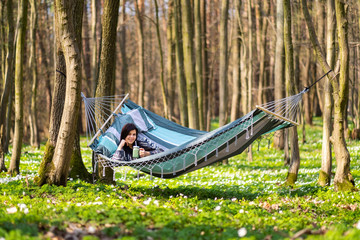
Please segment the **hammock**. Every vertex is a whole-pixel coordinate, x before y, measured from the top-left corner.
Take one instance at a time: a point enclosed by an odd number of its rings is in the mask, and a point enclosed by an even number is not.
[[[137,105],[128,99],[128,95],[122,95],[97,98],[87,98],[82,94],[85,106],[87,125],[87,132],[93,135],[89,143],[94,153],[95,160],[94,173],[98,164],[102,164],[104,173],[106,167],[115,168],[121,166],[129,166],[139,171],[146,173],[152,176],[163,178],[173,178],[187,173],[239,154],[261,135],[296,125],[296,118],[299,111],[299,104],[303,94],[309,90],[305,89],[298,94],[287,98],[261,105],[246,115],[222,127],[210,132],[206,132],[188,128],[181,126]],[[129,122],[134,123],[139,129],[138,138],[148,142],[165,151],[163,152],[130,161],[119,161],[111,158],[120,142],[120,133],[123,126]],[[110,107],[115,102],[119,103],[112,113]],[[104,131],[105,126],[109,124],[112,119],[112,124]],[[121,113],[115,113],[121,109]]]

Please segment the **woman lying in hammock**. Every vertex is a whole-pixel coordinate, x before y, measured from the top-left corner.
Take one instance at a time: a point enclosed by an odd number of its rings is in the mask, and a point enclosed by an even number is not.
[[[121,138],[120,143],[117,149],[112,158],[112,159],[122,161],[130,161],[136,158],[140,157],[144,157],[158,153],[164,151],[153,144],[146,141],[146,140],[142,141],[137,139],[138,135],[138,130],[136,126],[131,123],[127,123],[122,129],[121,134]]]

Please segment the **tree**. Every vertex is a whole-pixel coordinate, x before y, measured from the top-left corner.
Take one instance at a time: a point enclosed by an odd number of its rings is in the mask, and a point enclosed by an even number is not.
[[[29,104],[30,110],[29,122],[31,134],[30,142],[32,146],[39,148],[40,146],[40,142],[38,130],[37,109],[37,105],[36,101],[37,97],[38,81],[38,77],[36,57],[36,40],[37,18],[37,5],[36,0],[31,0],[30,3],[31,7],[30,28],[30,38],[31,46],[30,51],[29,66],[29,70],[33,73],[29,75],[32,76],[33,83],[32,84],[32,89],[30,105]]]
[[[277,0],[276,5],[276,44],[274,69],[275,77],[275,87],[274,91],[275,95],[275,99],[278,100],[284,98],[284,85],[285,81],[284,72],[284,63],[285,59],[284,52],[284,15],[283,0]],[[284,130],[280,130],[275,132],[274,137],[274,147],[278,149],[284,149]]]
[[[7,54],[6,59],[6,63],[4,71],[5,73],[4,82],[5,82],[2,94],[1,96],[0,109],[1,114],[0,119],[0,172],[7,171],[5,164],[5,156],[4,158],[5,150],[5,143],[7,134],[6,123],[6,118],[7,114],[3,114],[6,112],[8,105],[10,93],[12,91],[13,81],[13,73],[12,68],[13,70],[14,48],[14,32],[13,7],[12,0],[8,0],[6,3],[7,14],[8,30]]]
[[[180,122],[184,126],[189,126],[189,121],[188,106],[186,89],[187,89],[184,71],[184,63],[183,48],[181,43],[182,39],[181,24],[182,20],[181,19],[181,9],[180,0],[174,0],[175,6],[173,25],[174,32],[174,36],[173,36],[175,44],[176,68],[176,79],[178,87],[179,97]]]
[[[202,54],[202,47],[203,49],[202,43],[201,14],[201,10],[200,12],[201,5],[200,0],[195,0],[194,3],[194,9],[195,43],[195,52],[196,50],[195,59],[195,68],[197,93],[198,97],[198,101],[199,121],[199,126],[200,130],[205,130],[204,112],[203,103],[203,97],[204,99],[203,90],[203,68],[202,59],[203,61]]]
[[[123,0],[122,3],[120,30],[120,47],[121,67],[121,88],[124,93],[129,91],[128,88],[128,67],[127,60],[128,62],[126,51],[127,42],[126,39],[126,0]]]
[[[100,97],[112,95],[113,91],[112,87],[115,80],[116,58],[116,33],[118,18],[119,0],[111,1],[113,0],[105,0],[104,3],[102,31],[103,35],[102,39],[101,48],[100,64],[98,84],[96,90],[96,97]],[[99,165],[98,169],[97,176],[102,182],[109,183],[113,183],[113,171],[110,167],[105,169],[105,176],[103,176],[103,167]]]
[[[91,59],[91,64],[92,74],[91,72],[92,78],[92,85],[91,87],[92,91],[92,95],[95,95],[96,88],[98,77],[98,54],[97,33],[97,25],[100,20],[102,20],[98,17],[100,10],[100,4],[101,2],[97,0],[91,0],[91,44],[92,48]]]
[[[186,80],[187,98],[188,106],[188,110],[189,128],[199,129],[199,118],[197,89],[195,71],[195,64],[193,60],[194,47],[193,40],[193,33],[191,11],[191,7],[190,0],[181,0],[182,22],[183,51],[184,59],[184,69]]]
[[[19,13],[17,35],[16,43],[15,64],[15,125],[13,145],[13,150],[10,164],[8,172],[12,175],[16,175],[20,173],[20,168],[19,170],[20,162],[20,158],[22,145],[23,131],[23,65],[25,42],[26,31],[27,21],[27,16],[28,0],[22,0],[19,3]]]
[[[219,59],[219,126],[224,126],[227,122],[227,76],[228,58],[227,53],[228,49],[228,45],[227,43],[228,39],[227,28],[228,16],[229,0],[222,0],[221,3],[220,27],[219,33],[220,37],[219,50],[220,54]]]
[[[138,41],[137,39],[138,45],[138,59],[139,73],[138,90],[138,103],[140,106],[144,106],[145,84],[145,66],[144,51],[145,53],[144,46],[144,32],[143,28],[144,8],[144,0],[136,0],[134,1],[135,5],[136,15],[137,31]]]
[[[66,65],[66,83],[62,81],[62,88],[64,83],[66,84],[65,92],[54,92],[60,95],[65,93],[64,103],[55,109],[61,111],[61,121],[58,129],[58,133],[55,146],[47,145],[45,155],[40,167],[38,183],[41,185],[47,183],[57,185],[66,185],[71,162],[71,158],[73,151],[78,120],[78,116],[80,105],[81,67],[81,36],[83,8],[83,1],[79,0],[73,1],[67,1],[55,0],[55,26],[58,50],[57,56],[62,66]],[[52,113],[52,117],[58,115]],[[63,78],[65,73],[61,72]],[[60,96],[59,101],[63,100]],[[56,85],[54,87],[60,87]]]
[[[240,51],[242,39],[242,33],[240,28],[241,14],[240,10],[241,6],[241,1],[235,1],[235,14],[233,24],[233,29],[234,35],[232,42],[232,63],[233,67],[232,72],[233,84],[231,106],[231,121],[233,121],[240,117],[240,106],[241,86],[240,59]]]
[[[331,141],[334,146],[334,151],[337,164],[337,168],[334,180],[334,187],[336,191],[343,191],[354,190],[354,180],[350,172],[350,155],[346,146],[346,143],[344,135],[344,127],[346,104],[348,99],[349,73],[348,31],[347,10],[346,10],[343,2],[336,0],[335,2],[335,6],[337,25],[340,54],[340,77],[336,78],[336,73],[332,72],[328,73],[333,88],[334,104],[334,127],[333,134],[331,138]],[[310,15],[307,8],[306,0],[302,0],[302,7],[304,16],[307,24],[310,37],[313,47],[316,52],[318,61],[325,72],[331,71],[331,69],[327,62],[324,54],[317,39],[314,27],[312,23]]]
[[[333,107],[332,90],[331,83],[327,77],[324,84],[324,96],[323,119],[323,131],[322,152],[322,156],[321,169],[319,173],[319,178],[318,182],[320,186],[330,185],[331,180],[332,160],[332,155],[331,144],[330,140],[332,129],[332,113]],[[335,61],[335,38],[336,30],[335,7],[335,0],[327,0],[327,12],[326,16],[327,30],[327,43],[326,41],[327,49],[326,60],[329,64],[331,69],[334,69]]]
[[[294,78],[294,67],[293,46],[292,41],[291,22],[291,11],[290,0],[284,0],[284,36],[285,42],[284,40],[285,46],[285,69],[286,85],[287,95],[291,96],[295,95],[297,91],[297,87]],[[298,172],[300,165],[300,160],[298,140],[297,129],[296,125],[289,129],[289,136],[291,151],[291,159],[288,173],[286,181],[286,184],[290,185],[294,185],[297,179]]]

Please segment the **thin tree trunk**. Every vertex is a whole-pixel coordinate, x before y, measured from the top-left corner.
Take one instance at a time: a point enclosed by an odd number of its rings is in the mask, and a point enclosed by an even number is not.
[[[145,61],[144,56],[145,52],[144,45],[144,32],[143,28],[144,8],[144,0],[135,0],[136,20],[137,27],[138,47],[138,59],[139,73],[138,71],[139,76],[138,85],[139,83],[138,92],[138,104],[141,106],[146,106],[144,105],[145,85]]]
[[[330,140],[332,129],[332,113],[333,105],[332,94],[332,90],[331,83],[327,77],[324,84],[324,97],[323,120],[323,132],[322,151],[322,155],[321,170],[320,170],[318,183],[322,186],[329,186],[331,181],[332,159],[331,148],[331,144]],[[333,70],[335,63],[335,38],[336,30],[335,7],[335,0],[327,0],[327,13],[326,17],[327,27],[327,61]]]
[[[83,34],[82,43],[83,47],[82,51],[83,75],[85,78],[85,86],[84,86],[82,91],[84,91],[86,96],[91,96],[91,67],[90,48],[90,44],[89,29],[87,0],[85,0],[83,18],[83,23],[82,36]],[[82,127],[80,127],[81,132],[82,131]]]
[[[285,60],[285,67],[286,87],[288,95],[291,96],[296,94],[297,90],[296,84],[294,80],[294,64],[292,39],[291,28],[291,11],[290,0],[284,0],[284,26]],[[289,129],[289,139],[291,151],[291,160],[287,177],[286,184],[290,185],[294,185],[297,179],[299,167],[300,167],[300,158],[298,140],[297,127],[295,126]]]
[[[200,4],[201,34],[201,55],[202,59],[201,61],[202,65],[202,69],[203,97],[203,115],[205,127],[205,130],[208,131],[210,130],[210,119],[209,94],[209,79],[210,81],[209,74],[209,68],[208,49],[206,33],[207,32],[206,7],[206,0],[200,0]]]
[[[168,56],[167,59],[167,75],[168,73],[167,80],[168,96],[169,114],[169,118],[171,119],[175,117],[175,94],[176,96],[175,86],[176,82],[175,81],[175,72],[176,68],[175,63],[175,51],[174,30],[175,32],[173,21],[174,23],[174,16],[176,10],[174,8],[174,0],[170,0],[168,4],[168,18],[166,31],[167,31]]]
[[[183,49],[184,55],[184,68],[186,79],[187,98],[188,106],[188,111],[189,127],[195,129],[199,129],[199,119],[198,102],[196,81],[195,70],[195,64],[193,60],[194,47],[193,46],[193,33],[191,11],[191,7],[190,0],[181,0],[182,22]]]
[[[317,33],[319,42],[322,49],[325,49],[325,20],[324,3],[323,5],[324,0],[315,0],[314,3],[315,16],[317,24]],[[323,112],[324,104],[324,90],[322,85],[320,84],[316,84],[315,87],[316,87],[316,91],[318,102],[321,112]],[[322,70],[320,67],[316,67],[316,76],[321,76],[322,74]]]
[[[128,67],[127,60],[128,62],[126,51],[127,44],[126,37],[126,0],[123,0],[122,3],[121,21],[120,32],[120,46],[121,66],[121,87],[122,93],[126,93],[129,91],[128,80]]]
[[[38,148],[40,147],[40,143],[39,139],[37,117],[37,105],[36,101],[37,95],[38,76],[37,72],[36,49],[36,40],[37,18],[37,5],[36,0],[30,0],[31,9],[30,32],[30,38],[31,46],[30,50],[29,67],[30,71],[33,73],[31,74],[33,82],[32,83],[32,90],[30,103],[29,108],[30,106],[30,114],[29,118],[30,132],[31,133],[30,140],[31,145]]]
[[[250,112],[252,108],[253,102],[253,97],[252,92],[254,77],[253,66],[254,56],[253,58],[254,50],[254,43],[255,39],[253,35],[254,35],[253,16],[252,4],[252,0],[248,0],[248,14],[249,44],[249,55],[248,62],[249,60],[248,69],[248,101],[247,112]],[[248,161],[251,162],[253,161],[252,146],[251,144],[248,148]]]
[[[229,0],[222,0],[221,3],[220,27],[219,32],[219,71],[219,126],[224,126],[227,122],[227,79],[228,55],[227,57],[228,46],[227,42],[228,34],[227,28],[228,16]]]
[[[275,74],[274,78],[275,78],[274,86],[275,88],[274,92],[275,96],[275,100],[278,100],[284,98],[284,85],[285,81],[284,72],[284,63],[285,59],[284,52],[284,17],[283,0],[277,0],[276,5],[276,39],[275,62],[275,68],[274,70]],[[279,130],[274,133],[274,147],[278,149],[284,149],[284,130]]]
[[[20,158],[22,145],[23,131],[23,62],[24,56],[25,40],[27,20],[27,16],[28,0],[22,0],[19,4],[19,20],[18,25],[16,45],[15,64],[15,128],[13,144],[13,148],[11,160],[9,168],[8,173],[12,175],[16,175],[20,173]]]
[[[231,121],[233,121],[240,117],[240,111],[241,83],[240,60],[240,51],[242,39],[242,33],[240,29],[241,19],[241,1],[235,1],[234,5],[235,13],[233,27],[234,36],[232,42],[232,55],[233,73],[232,78],[233,76],[232,100],[231,109]]]
[[[12,91],[14,78],[12,68],[13,70],[14,56],[14,32],[13,7],[12,0],[8,0],[6,4],[7,17],[8,27],[7,55],[5,60],[6,60],[4,80],[4,88],[1,96],[0,109],[1,114],[0,117],[0,172],[7,171],[5,164],[5,155],[6,151],[5,147],[7,139],[7,131],[6,116],[9,116],[8,113],[6,115],[5,113],[10,105],[11,100],[9,101]]]
[[[195,48],[196,52],[195,57],[196,55],[195,65],[196,81],[198,100],[199,122],[199,126],[200,130],[205,130],[204,111],[204,107],[203,100],[204,96],[203,87],[203,68],[202,59],[203,61],[202,54],[202,44],[201,15],[201,4],[200,0],[194,0],[194,15],[195,37]]]
[[[348,6],[345,10],[345,3],[339,0],[335,0],[335,5],[338,35],[340,62],[340,74],[338,86],[334,85],[334,81],[332,82],[334,91],[339,91],[335,94],[334,113],[334,124],[333,141],[335,156],[337,162],[337,166],[334,181],[334,187],[335,191],[347,191],[355,189],[355,183],[350,171],[350,155],[347,148],[345,139],[344,128],[345,114],[348,100],[349,88],[349,58],[348,35]]]
[[[100,22],[100,19],[98,19],[98,15],[100,11],[100,1],[96,0],[91,0],[91,44],[92,48],[91,59],[91,67],[92,71],[91,72],[92,78],[92,82],[91,89],[92,95],[95,95],[98,77],[98,54],[97,33],[97,25],[99,20]]]
[[[184,72],[184,64],[183,51],[181,43],[182,38],[181,29],[182,29],[181,24],[181,13],[180,0],[174,0],[175,4],[175,8],[173,25],[174,31],[175,36],[174,37],[176,56],[176,78],[179,91],[179,101],[180,119],[181,125],[186,126],[190,125],[189,124],[188,111],[188,107],[186,89],[186,82]]]
[[[156,27],[157,37],[159,48],[161,70],[160,75],[161,90],[163,101],[165,118],[170,119],[171,119],[168,103],[168,95],[167,90],[165,86],[164,73],[165,69],[164,68],[164,62],[162,46],[160,32],[159,20],[158,13],[158,5],[157,0],[154,0],[155,5],[156,23]]]

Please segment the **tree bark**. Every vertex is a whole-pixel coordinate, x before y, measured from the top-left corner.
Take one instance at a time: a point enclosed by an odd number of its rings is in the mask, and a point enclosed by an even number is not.
[[[40,147],[40,142],[38,130],[37,109],[37,105],[36,101],[37,97],[38,79],[37,65],[36,56],[36,40],[37,18],[37,5],[36,0],[31,0],[30,3],[31,7],[30,38],[31,46],[30,50],[29,67],[30,71],[33,73],[31,74],[33,82],[32,83],[32,90],[30,103],[29,107],[30,107],[29,123],[30,127],[30,134],[31,132],[30,140],[31,146],[38,148]]]
[[[219,34],[219,92],[219,126],[224,126],[227,122],[227,76],[228,58],[227,54],[228,48],[227,40],[228,42],[228,33],[227,28],[228,16],[229,0],[222,0],[221,3],[220,25]]]
[[[191,7],[190,0],[181,0],[182,22],[183,49],[184,55],[184,65],[186,80],[187,97],[188,107],[188,111],[189,127],[195,129],[199,129],[199,117],[198,104],[197,89],[195,71],[195,64],[193,60],[194,47],[193,46],[193,33],[191,11]]]
[[[126,0],[123,0],[122,3],[121,25],[120,28],[120,46],[121,66],[121,88],[123,93],[128,93],[129,89],[128,82],[128,65],[127,60],[128,62],[126,51],[127,46],[126,35],[126,22],[125,24],[126,18]]]
[[[233,73],[232,77],[233,83],[232,92],[231,117],[231,121],[235,121],[236,119],[240,117],[240,111],[241,83],[240,60],[240,53],[242,38],[242,33],[240,28],[241,20],[241,1],[235,1],[235,14],[234,18],[233,27],[234,36],[232,42],[232,59],[233,59],[232,63],[233,67],[232,72]]]
[[[247,112],[250,112],[252,108],[253,102],[253,96],[252,92],[254,77],[253,67],[254,61],[254,57],[253,57],[255,46],[254,48],[254,43],[255,39],[253,35],[254,35],[253,16],[252,0],[248,0],[248,19],[249,39],[249,56],[248,61],[249,59],[248,70],[248,97],[248,101]],[[248,161],[251,162],[253,161],[252,146],[251,144],[248,148]]]
[[[6,63],[4,71],[5,73],[4,78],[4,82],[5,82],[3,91],[1,96],[0,109],[1,114],[0,119],[0,172],[7,171],[5,164],[5,157],[4,155],[6,151],[5,146],[6,139],[7,135],[6,120],[6,116],[9,115],[4,113],[7,112],[7,108],[9,104],[9,97],[12,91],[14,78],[12,68],[13,70],[14,54],[14,32],[13,7],[12,0],[8,0],[6,4],[7,15],[8,29],[7,54],[6,59]]]
[[[158,11],[158,5],[157,0],[154,0],[155,5],[156,23],[156,30],[158,43],[159,47],[160,63],[161,70],[160,71],[160,76],[161,90],[163,101],[165,118],[170,119],[171,119],[168,103],[168,95],[167,90],[165,86],[164,73],[165,69],[164,68],[164,60],[162,46],[160,32],[159,20]]]
[[[176,68],[175,63],[175,47],[174,30],[175,32],[173,21],[174,23],[174,16],[176,10],[174,8],[174,0],[170,0],[168,4],[168,12],[167,29],[166,27],[167,35],[167,46],[168,44],[167,51],[168,55],[167,60],[167,82],[168,96],[169,114],[169,118],[171,119],[176,116],[175,115],[175,98],[176,94],[175,85],[176,84],[175,79],[175,72]]]
[[[284,85],[285,81],[284,72],[284,63],[285,59],[284,50],[284,17],[283,0],[277,0],[276,5],[276,39],[275,62],[275,80],[274,84],[275,88],[275,99],[278,100],[284,98]],[[284,130],[279,130],[274,133],[274,147],[278,149],[284,149]]]
[[[196,81],[198,100],[199,122],[199,126],[200,130],[205,130],[204,112],[203,97],[204,99],[203,90],[203,68],[202,59],[203,61],[202,54],[202,39],[201,18],[201,14],[200,7],[201,9],[201,4],[200,0],[195,0],[194,3],[194,15],[195,37],[195,50],[196,52],[195,57],[196,55],[195,65]]]
[[[334,112],[334,125],[333,140],[335,156],[337,162],[337,166],[334,181],[334,187],[335,191],[347,191],[355,189],[355,183],[350,171],[350,156],[346,144],[344,130],[344,124],[349,91],[349,58],[348,35],[348,22],[347,18],[348,14],[348,8],[342,0],[335,0],[335,5],[339,46],[340,64],[340,74],[338,86],[332,82],[334,91],[338,91],[335,95]]]
[[[19,14],[18,31],[16,43],[15,66],[15,128],[13,144],[13,148],[11,160],[9,168],[8,173],[12,175],[16,175],[20,173],[20,160],[22,144],[23,130],[23,64],[25,43],[25,39],[27,22],[27,18],[28,0],[22,0],[19,3]]]
[[[92,76],[92,95],[95,96],[95,93],[98,80],[98,72],[99,68],[98,65],[99,51],[98,47],[97,26],[101,24],[101,20],[99,16],[100,15],[101,1],[95,0],[91,0],[91,9],[92,13],[91,18],[91,36],[92,54],[91,58]]]
[[[145,85],[145,64],[144,53],[145,55],[144,44],[143,20],[144,16],[144,0],[135,0],[136,20],[137,27],[138,47],[138,63],[139,69],[138,92],[138,104],[141,106],[146,106],[144,105]]]
[[[322,186],[329,186],[331,181],[332,159],[332,155],[331,144],[330,140],[332,129],[332,113],[333,107],[332,90],[331,83],[327,77],[324,84],[324,97],[323,120],[323,132],[322,151],[322,155],[321,170],[320,170],[318,183]],[[335,63],[335,38],[336,30],[335,7],[335,0],[327,0],[327,12],[326,16],[327,28],[327,61],[333,70]]]
[[[181,125],[185,126],[189,126],[188,108],[187,97],[186,88],[187,90],[184,69],[184,65],[183,48],[181,43],[182,39],[181,26],[181,9],[180,0],[174,0],[175,6],[174,19],[173,23],[174,33],[175,34],[174,38],[176,55],[176,79],[178,87],[179,95],[179,101],[180,119]]]
[[[291,29],[291,21],[292,23],[291,14],[291,9],[290,0],[284,0],[284,26],[285,60],[285,67],[286,87],[288,95],[291,96],[295,95],[297,91],[297,87],[294,78],[294,66],[293,49]],[[286,184],[290,185],[294,185],[297,179],[298,172],[300,165],[300,158],[298,141],[297,128],[296,126],[289,128],[289,139],[291,151],[291,158]]]
[[[85,85],[83,88],[83,90],[86,96],[91,96],[92,91],[91,90],[91,67],[90,46],[89,26],[88,17],[88,13],[87,0],[85,0],[83,17],[82,42],[83,49],[82,50],[82,55],[83,73]],[[83,131],[81,126],[79,130]]]
[[[116,33],[118,18],[119,0],[114,1],[108,0],[104,2],[104,8],[102,29],[103,37],[102,36],[100,63],[99,75],[99,79],[96,91],[96,97],[100,97],[112,95],[113,89],[112,89],[115,78],[115,73],[116,65],[115,61],[116,57]],[[97,169],[97,176],[101,182],[108,183],[113,183],[113,171],[110,167],[105,169],[105,176],[103,176],[103,167],[99,166]]]

